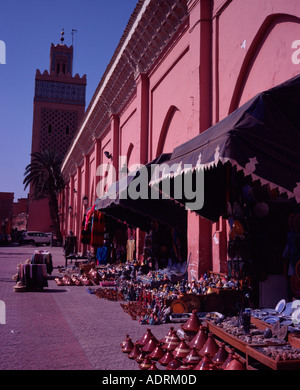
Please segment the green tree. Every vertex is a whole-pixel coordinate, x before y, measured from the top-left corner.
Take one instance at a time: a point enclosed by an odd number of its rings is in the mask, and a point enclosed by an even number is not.
[[[46,150],[42,152],[36,152],[31,154],[31,163],[26,166],[24,176],[23,184],[25,185],[24,190],[31,184],[32,188],[33,200],[39,200],[47,198],[49,202],[50,217],[56,237],[59,242],[62,242],[62,235],[60,229],[58,206],[58,194],[65,188],[65,183],[61,171],[61,159],[53,152]]]

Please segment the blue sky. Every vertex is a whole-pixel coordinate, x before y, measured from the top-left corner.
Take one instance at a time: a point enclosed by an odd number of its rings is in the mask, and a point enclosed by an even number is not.
[[[15,201],[19,198],[27,196],[28,190],[24,191],[23,181],[25,168],[30,160],[33,111],[34,83],[36,69],[49,70],[49,57],[51,43],[60,43],[60,32],[64,27],[65,35],[65,44],[72,45],[72,29],[78,30],[74,35],[74,53],[73,74],[87,75],[86,103],[87,107],[104,72],[116,48],[129,19],[136,5],[139,0],[53,0],[49,1],[41,0],[5,0],[0,2],[0,41],[4,42],[6,50],[5,55],[6,63],[0,65],[0,192],[15,192]]]

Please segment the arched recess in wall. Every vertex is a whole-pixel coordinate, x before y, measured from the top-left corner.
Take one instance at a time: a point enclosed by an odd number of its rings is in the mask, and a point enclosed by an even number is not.
[[[168,110],[163,123],[159,137],[156,152],[156,157],[163,153],[171,153],[175,147],[181,144],[185,141],[184,137],[185,133],[184,128],[184,121],[183,116],[180,110],[176,106],[172,105]]]
[[[259,53],[263,45],[273,30],[278,24],[286,22],[290,22],[300,24],[300,18],[293,15],[285,14],[274,14],[268,16],[264,21],[259,29],[252,42],[248,50],[240,70],[229,107],[229,114],[239,107],[240,101],[249,76],[252,68]]]

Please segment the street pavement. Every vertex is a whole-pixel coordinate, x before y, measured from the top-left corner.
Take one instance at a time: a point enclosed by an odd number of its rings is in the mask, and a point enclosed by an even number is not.
[[[17,273],[17,265],[25,260],[30,259],[37,248],[32,246],[0,247],[0,299],[5,303],[6,313],[6,319],[5,324],[0,324],[0,370],[139,370],[138,364],[121,351],[120,345],[128,333],[133,342],[139,340],[149,327],[158,339],[163,338],[168,332],[171,325],[178,329],[179,324],[142,325],[125,313],[119,302],[101,299],[87,291],[88,287],[84,286],[57,286],[54,277],[60,275],[56,267],[65,263],[62,248],[54,247],[46,247],[52,253],[54,269],[48,281],[48,285],[42,292],[15,292],[13,287],[16,283],[11,277]]]

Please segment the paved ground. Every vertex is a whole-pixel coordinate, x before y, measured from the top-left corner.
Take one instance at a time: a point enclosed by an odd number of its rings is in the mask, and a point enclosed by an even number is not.
[[[17,272],[17,265],[31,257],[36,248],[31,246],[17,246],[13,247],[0,247],[0,300],[4,301],[6,306],[6,324],[0,324],[0,370],[139,370],[136,362],[129,359],[126,354],[121,352],[120,344],[128,333],[134,342],[141,338],[149,327],[157,338],[162,338],[169,332],[170,324],[152,326],[142,325],[137,321],[133,321],[129,315],[125,313],[118,302],[105,300],[87,292],[87,286],[58,286],[53,279],[48,281],[49,286],[42,292],[15,292],[13,288],[15,284],[11,277]],[[61,248],[49,247],[53,257],[53,266],[64,265],[63,252]],[[58,270],[54,269],[51,277],[58,275]]]

